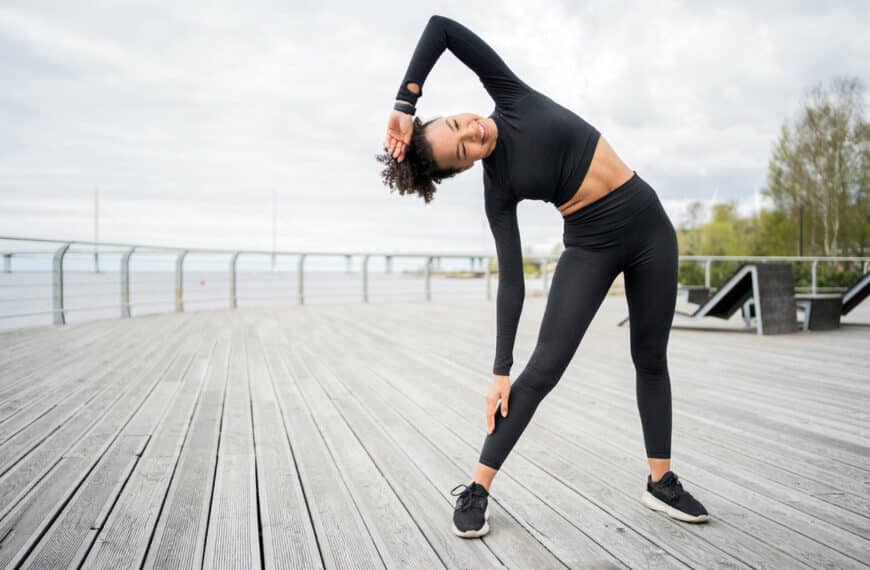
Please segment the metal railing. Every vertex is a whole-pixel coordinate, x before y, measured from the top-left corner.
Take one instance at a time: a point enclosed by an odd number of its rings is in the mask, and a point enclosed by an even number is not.
[[[238,308],[237,275],[238,258],[242,255],[271,256],[298,256],[297,267],[296,300],[298,304],[305,304],[305,261],[312,257],[344,257],[349,271],[353,257],[362,258],[361,298],[363,302],[369,302],[369,260],[374,257],[384,257],[387,273],[391,272],[393,259],[398,258],[422,259],[424,263],[423,271],[424,297],[429,302],[432,297],[431,279],[434,265],[442,259],[469,259],[472,265],[483,265],[486,282],[486,299],[492,299],[491,270],[492,255],[486,254],[436,252],[428,253],[296,251],[236,250],[201,248],[186,248],[170,246],[90,241],[38,239],[7,236],[0,236],[0,240],[60,244],[57,248],[45,251],[32,250],[16,252],[0,252],[4,257],[4,273],[13,273],[12,260],[14,255],[52,254],[51,274],[52,298],[50,310],[10,314],[0,314],[0,318],[15,318],[51,314],[54,324],[66,324],[66,313],[71,310],[65,306],[64,285],[64,259],[72,245],[102,247],[123,248],[120,260],[120,318],[131,318],[130,283],[130,261],[134,253],[150,252],[175,253],[174,311],[184,312],[184,262],[188,254],[213,254],[230,256],[228,271],[229,281],[228,308]],[[79,307],[74,310],[89,310],[112,308],[118,306],[101,306],[97,307]]]
[[[391,272],[393,258],[414,258],[424,260],[423,272],[424,298],[429,302],[432,297],[431,282],[433,263],[446,259],[469,259],[472,265],[483,265],[485,284],[485,299],[492,300],[492,263],[495,257],[489,254],[464,253],[350,252],[306,251],[238,250],[195,248],[123,243],[41,239],[0,236],[0,240],[52,244],[59,244],[56,248],[44,251],[33,250],[14,252],[0,252],[4,258],[3,271],[11,274],[13,255],[52,254],[51,280],[52,290],[51,310],[12,314],[0,314],[0,319],[51,314],[54,324],[66,324],[66,313],[72,311],[118,308],[117,305],[69,308],[65,307],[64,286],[64,258],[73,245],[122,248],[120,260],[120,318],[131,318],[130,281],[130,262],[134,253],[174,253],[174,311],[184,312],[184,261],[189,254],[217,254],[230,256],[228,271],[229,285],[228,308],[238,308],[237,271],[238,260],[241,255],[270,256],[274,260],[277,255],[298,257],[297,266],[296,300],[298,304],[305,304],[305,261],[312,257],[345,257],[348,273],[353,257],[361,257],[361,302],[370,302],[368,261],[374,257],[384,257],[387,273]],[[710,288],[712,263],[719,261],[741,262],[752,261],[763,262],[776,261],[811,262],[811,293],[818,292],[817,273],[819,263],[832,262],[851,262],[862,263],[863,274],[870,270],[870,257],[748,256],[679,256],[679,262],[696,262],[704,265],[705,287]],[[525,257],[523,262],[535,264],[539,267],[544,295],[548,294],[550,266],[558,257],[554,255]],[[156,303],[140,302],[139,306]]]
[[[730,261],[743,262],[747,261],[768,262],[778,262],[782,261],[795,262],[811,262],[811,293],[815,295],[818,291],[818,266],[820,262],[845,262],[862,263],[862,273],[866,274],[870,269],[870,257],[841,256],[823,257],[801,256],[680,256],[679,261],[694,261],[705,265],[705,287],[711,288],[711,269],[713,261]]]

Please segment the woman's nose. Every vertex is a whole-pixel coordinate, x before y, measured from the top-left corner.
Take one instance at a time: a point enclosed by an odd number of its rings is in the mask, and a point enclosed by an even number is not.
[[[466,139],[473,141],[477,141],[480,137],[480,131],[475,121],[471,121],[468,125],[466,129]]]

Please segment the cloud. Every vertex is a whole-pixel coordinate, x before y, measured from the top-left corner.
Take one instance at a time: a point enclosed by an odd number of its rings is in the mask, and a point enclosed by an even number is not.
[[[203,4],[8,2],[0,9],[0,126],[0,220],[4,234],[80,239],[92,238],[93,189],[100,188],[102,239],[248,248],[271,247],[271,191],[279,195],[279,248],[495,251],[483,213],[481,166],[442,184],[433,203],[391,193],[381,184],[376,160],[392,100],[420,33],[432,12],[458,19],[485,39],[523,79],[598,127],[629,165],[654,186],[671,214],[693,199],[733,199],[749,207],[765,179],[768,154],[782,121],[796,110],[806,86],[839,73],[870,77],[863,37],[870,21],[870,6],[865,2],[830,3],[765,1],[722,4],[691,2],[509,2],[443,2],[436,9],[413,3],[398,11],[389,3],[260,2]],[[494,105],[472,72],[447,51],[429,75],[419,107],[421,118],[467,111],[488,114]],[[523,243],[547,252],[561,240],[561,218],[549,204],[522,202],[519,209]]]

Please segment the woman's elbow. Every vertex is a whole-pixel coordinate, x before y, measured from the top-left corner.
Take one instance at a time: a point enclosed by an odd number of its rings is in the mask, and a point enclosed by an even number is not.
[[[525,284],[524,279],[521,275],[519,278],[504,278],[499,280],[499,289],[504,291],[505,293],[512,294],[516,296],[524,296],[525,292]]]

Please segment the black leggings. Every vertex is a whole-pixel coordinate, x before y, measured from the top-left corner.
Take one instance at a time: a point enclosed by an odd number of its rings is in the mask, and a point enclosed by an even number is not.
[[[636,371],[636,395],[642,426],[647,458],[670,458],[671,428],[671,396],[666,351],[676,300],[678,253],[676,233],[653,188],[635,173],[631,179],[603,197],[564,218],[563,251],[556,266],[536,345],[526,366],[510,387],[507,417],[501,417],[500,405],[495,415],[495,429],[486,435],[479,462],[498,470],[527,425],[540,402],[556,385],[576,351],[587,328],[616,276],[623,271],[630,322],[631,355]]]

